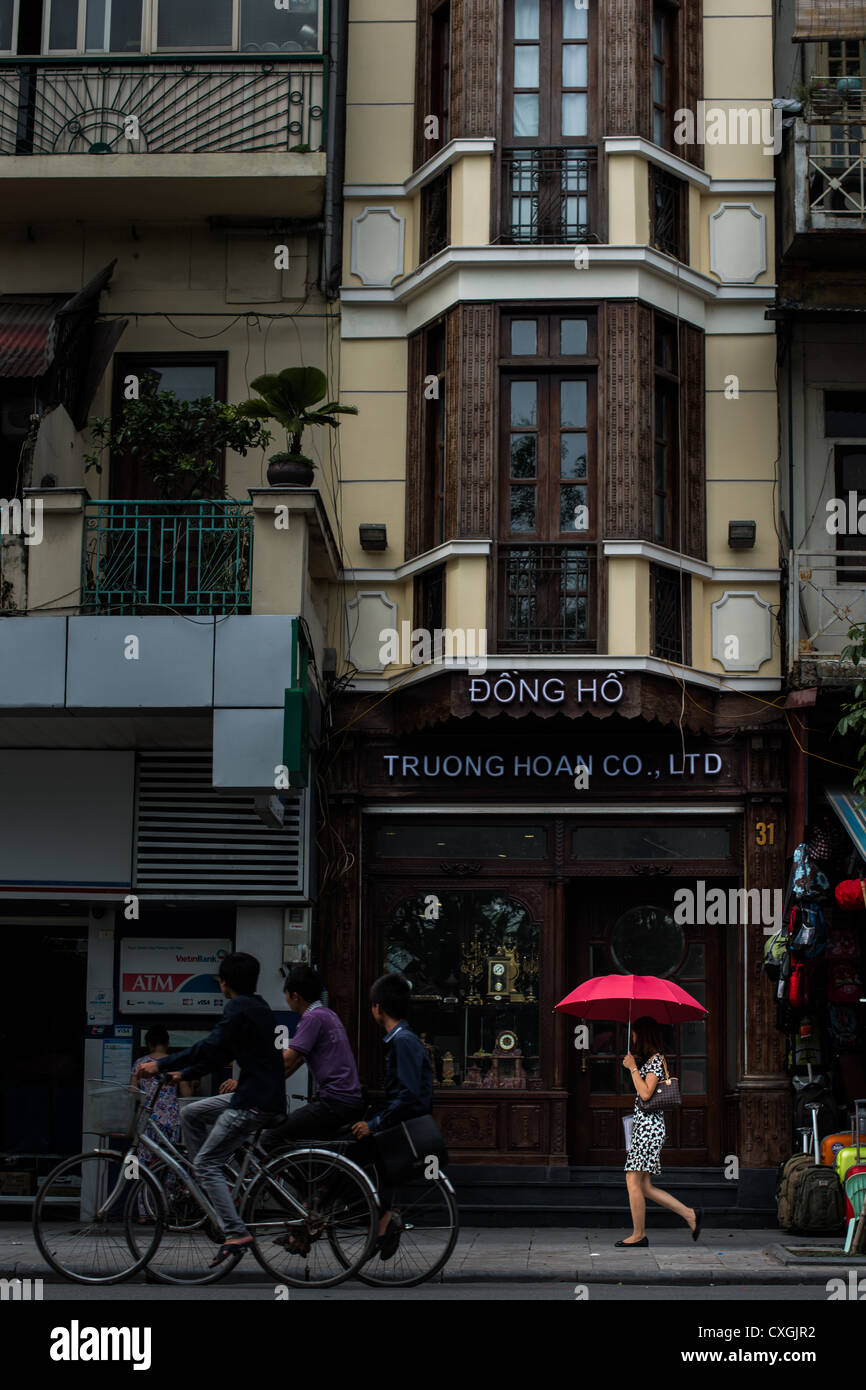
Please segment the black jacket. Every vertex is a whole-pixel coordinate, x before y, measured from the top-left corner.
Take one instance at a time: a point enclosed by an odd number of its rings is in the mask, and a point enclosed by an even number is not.
[[[276,1045],[276,1019],[271,1009],[260,995],[239,995],[227,1000],[222,1018],[207,1037],[182,1052],[159,1059],[158,1071],[181,1071],[184,1080],[200,1077],[236,1061],[240,1069],[239,1082],[230,1102],[232,1108],[256,1109],[281,1114],[286,1112],[285,1081],[282,1052]]]
[[[387,1053],[385,1086],[387,1103],[367,1122],[372,1133],[394,1126],[408,1119],[432,1113],[433,1080],[432,1069],[427,1049],[404,1019],[384,1037]]]

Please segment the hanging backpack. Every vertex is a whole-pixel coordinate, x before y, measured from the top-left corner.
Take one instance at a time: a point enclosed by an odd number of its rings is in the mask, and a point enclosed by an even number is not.
[[[794,898],[800,900],[807,898],[816,899],[825,896],[829,889],[829,882],[826,875],[818,868],[805,843],[801,843],[794,851],[793,860],[792,891]]]
[[[824,1133],[831,1133],[841,1128],[842,1113],[827,1085],[825,1077],[815,1077],[813,1081],[797,1086],[798,1078],[793,1078],[795,1095],[794,1106],[794,1129],[811,1128],[812,1116],[807,1106],[816,1102],[820,1104],[819,1119],[820,1130]]]
[[[814,959],[827,948],[827,925],[822,911],[817,905],[804,903],[797,908],[790,941],[790,948],[793,953],[808,959]]]
[[[778,982],[781,974],[782,964],[788,954],[788,947],[787,930],[783,928],[767,941],[764,952],[763,968],[768,978],[774,982]]]
[[[809,1007],[811,1000],[811,965],[805,961],[796,961],[792,967],[789,984],[788,999],[791,1008],[795,1010],[801,1010]]]
[[[830,965],[828,976],[827,997],[829,1003],[854,1005],[858,1003],[864,991],[862,978],[856,965],[850,962],[835,962]]]

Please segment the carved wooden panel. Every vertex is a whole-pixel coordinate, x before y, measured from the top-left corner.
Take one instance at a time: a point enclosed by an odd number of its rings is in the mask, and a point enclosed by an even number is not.
[[[415,94],[416,99],[413,150],[415,169],[422,165],[430,155],[430,146],[424,135],[424,119],[429,110],[430,52],[429,0],[418,0],[415,30],[416,37]]]
[[[610,302],[606,306],[606,460],[605,535],[609,538],[633,538],[652,539],[652,420],[653,394],[652,311],[644,305],[633,302]]]
[[[357,979],[359,968],[357,949],[360,933],[358,910],[359,886],[359,856],[356,852],[352,863],[342,875],[334,874],[326,883],[320,900],[318,960],[322,975],[328,986],[330,1004],[341,1018],[350,1038],[357,1037]],[[355,805],[331,804],[329,825],[330,837],[333,843],[325,846],[324,862],[337,863],[343,858],[337,854],[337,844],[357,847],[360,833],[360,816]]]
[[[414,558],[421,550],[424,531],[422,508],[424,499],[424,444],[425,400],[423,388],[424,364],[424,333],[416,333],[409,337],[407,347],[407,408],[406,499],[406,536],[405,543],[406,559]]]
[[[682,429],[681,433],[683,454],[681,472],[683,494],[681,515],[683,532],[682,547],[685,553],[699,559],[706,558],[705,373],[705,335],[701,329],[684,322],[680,324],[680,354]]]
[[[565,1134],[566,1108],[565,1103],[551,1103],[550,1108],[550,1144],[551,1156],[559,1156],[564,1160],[566,1152]]]
[[[605,4],[599,7],[602,44],[601,79],[604,85],[604,134],[609,135],[638,135],[652,140],[651,97],[651,0],[606,0]]]
[[[685,1108],[680,1109],[680,1138],[679,1147],[686,1149],[702,1149],[707,1147],[706,1120],[706,1109],[702,1107],[698,1108]]]
[[[455,1149],[488,1149],[497,1147],[497,1109],[494,1105],[464,1106],[434,1105],[434,1115],[447,1147]]]
[[[590,1111],[590,1148],[621,1149],[624,1143],[624,1133],[620,1117],[620,1111],[593,1105]]]
[[[460,538],[487,538],[491,537],[495,445],[496,439],[495,410],[494,306],[490,304],[461,304],[449,317],[447,340],[446,388],[448,396],[447,456],[451,470],[459,469],[459,487],[454,534]]]
[[[703,56],[702,0],[684,0],[680,12],[680,58],[679,69],[682,75],[679,106],[688,110],[697,117],[697,103],[703,96]],[[696,142],[680,147],[678,152],[690,162],[703,167],[704,146]]]
[[[509,1147],[515,1149],[527,1149],[540,1150],[543,1146],[543,1111],[541,1106],[531,1105],[516,1105],[508,1107],[509,1131]]]
[[[746,1077],[780,1077],[784,1069],[784,1035],[776,1029],[777,1013],[774,987],[762,971],[763,954],[766,943],[763,924],[757,920],[742,929],[740,952],[741,987],[745,992],[745,1011],[749,1021],[744,1070]],[[745,824],[746,880],[750,888],[773,891],[785,885],[785,803],[781,797],[751,800],[747,806]],[[743,934],[746,938],[747,956],[743,963]]]
[[[749,1168],[773,1167],[791,1154],[792,1103],[790,1089],[768,1090],[746,1087],[740,1093],[739,1122],[740,1138],[738,1153],[741,1166]]]
[[[495,136],[498,50],[498,0],[461,0],[456,9],[462,12],[460,65],[461,69],[461,96],[459,112],[459,125],[455,124],[453,134],[468,138],[473,137],[479,138]],[[452,2],[452,16],[456,8]]]

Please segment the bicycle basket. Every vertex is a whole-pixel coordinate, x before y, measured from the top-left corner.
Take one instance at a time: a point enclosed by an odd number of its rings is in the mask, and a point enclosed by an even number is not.
[[[84,1127],[87,1132],[102,1135],[127,1135],[133,1132],[140,1107],[144,1104],[146,1097],[140,1089],[119,1083],[93,1080],[87,1080],[85,1096],[85,1120]]]

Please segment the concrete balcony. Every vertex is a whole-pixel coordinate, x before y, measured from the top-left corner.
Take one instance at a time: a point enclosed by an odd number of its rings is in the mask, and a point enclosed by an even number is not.
[[[841,660],[842,649],[847,645],[849,629],[855,624],[866,621],[866,550],[814,551],[799,550],[790,552],[787,602],[788,610],[788,663],[789,679],[793,685],[804,687],[845,684],[862,679],[862,670]]]
[[[866,246],[866,144],[862,112],[845,107],[835,114],[808,108],[806,118],[796,120],[784,144],[780,185],[782,194],[781,247],[784,258],[810,261],[830,256],[834,263],[860,265]]]
[[[8,203],[26,208],[28,219],[125,217],[158,218],[245,215],[277,219],[314,217],[321,210],[324,191],[327,75],[323,58],[288,59],[273,54],[259,60],[245,54],[209,59],[112,58],[104,63],[82,58],[0,59],[0,178]]]

